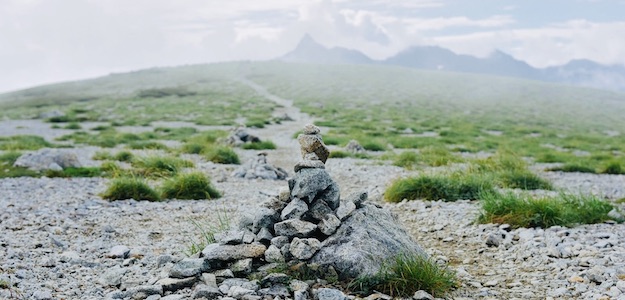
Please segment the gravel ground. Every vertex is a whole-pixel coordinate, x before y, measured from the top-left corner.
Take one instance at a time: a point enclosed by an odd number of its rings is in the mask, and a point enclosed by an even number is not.
[[[213,164],[195,156],[187,156],[196,162],[196,168],[212,177],[215,185],[225,195],[220,199],[208,201],[188,201],[172,200],[154,203],[129,200],[112,202],[104,201],[98,196],[107,186],[107,178],[17,178],[0,180],[0,279],[16,286],[10,289],[0,289],[0,299],[19,297],[30,299],[102,299],[119,288],[111,287],[107,274],[118,269],[123,275],[120,285],[122,289],[153,282],[165,275],[156,267],[158,257],[165,254],[182,257],[189,246],[201,236],[195,222],[215,225],[223,216],[234,221],[241,212],[253,209],[270,195],[287,186],[286,181],[273,181],[237,179],[230,176],[235,166]],[[396,204],[385,203],[381,200],[384,189],[393,179],[412,174],[400,168],[359,159],[329,159],[327,170],[340,186],[343,195],[362,190],[369,191],[370,199],[393,211],[423,248],[436,260],[447,263],[458,273],[462,286],[450,296],[457,299],[625,299],[625,225],[611,223],[579,226],[574,228],[524,229],[512,230],[505,225],[478,225],[473,222],[479,213],[479,203],[472,201],[444,202],[406,201]],[[282,109],[297,120],[253,131],[263,139],[270,139],[279,146],[278,150],[267,151],[269,161],[292,172],[292,167],[299,158],[298,144],[291,136],[311,119],[288,106]],[[554,173],[540,173],[557,187],[575,192],[591,192],[614,200],[625,196],[625,176]],[[30,120],[3,122],[0,135],[24,134],[23,128],[39,128],[32,133],[52,138],[60,132]],[[131,249],[130,259],[110,258],[111,249],[121,244]],[[85,165],[98,164],[89,158],[98,149],[89,148],[76,150]],[[257,151],[237,150],[244,159],[255,155]],[[15,126],[3,126],[9,122]]]

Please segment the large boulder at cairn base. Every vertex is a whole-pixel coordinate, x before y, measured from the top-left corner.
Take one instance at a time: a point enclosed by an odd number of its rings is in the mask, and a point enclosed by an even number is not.
[[[408,233],[395,221],[395,217],[387,210],[382,209],[370,204],[366,204],[361,208],[356,210],[346,219],[342,223],[336,232],[323,242],[321,248],[309,261],[327,267],[332,266],[337,272],[341,280],[355,278],[361,275],[371,275],[378,271],[383,263],[401,254],[411,254],[426,255],[417,243],[413,241]]]

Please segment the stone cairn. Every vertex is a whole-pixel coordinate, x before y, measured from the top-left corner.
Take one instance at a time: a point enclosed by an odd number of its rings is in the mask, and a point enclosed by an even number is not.
[[[251,134],[247,131],[245,126],[239,126],[233,129],[232,129],[229,135],[225,140],[225,143],[230,146],[239,147],[246,143],[257,143],[262,141],[256,136]]]
[[[294,177],[288,180],[288,187],[264,203],[252,213],[244,214],[239,223],[238,227],[216,235],[216,243],[210,244],[197,256],[183,259],[173,263],[169,256],[158,259],[158,265],[168,265],[167,277],[156,281],[154,285],[145,285],[111,296],[135,299],[157,294],[170,296],[185,288],[192,288],[192,298],[221,299],[296,299],[343,300],[348,298],[341,290],[323,287],[329,282],[347,281],[362,275],[376,273],[380,268],[382,263],[400,254],[414,253],[420,255],[425,255],[421,249],[397,223],[391,213],[367,201],[367,192],[356,193],[341,201],[339,188],[325,170],[325,163],[329,155],[328,149],[323,143],[317,126],[307,125],[298,139],[301,146],[302,160],[296,164]],[[302,281],[294,278],[298,274],[306,274],[317,279]]]
[[[258,179],[279,180],[283,180],[288,177],[288,173],[284,169],[272,165],[267,162],[267,152],[259,152],[256,156],[250,159],[245,163],[243,164],[232,173],[233,177],[249,179]]]

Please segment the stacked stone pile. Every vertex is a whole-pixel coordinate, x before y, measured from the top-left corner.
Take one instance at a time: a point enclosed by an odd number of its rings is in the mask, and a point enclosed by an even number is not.
[[[261,152],[257,154],[257,156],[252,158],[235,170],[232,174],[233,177],[243,178],[250,179],[254,179],[283,180],[288,177],[288,173],[284,169],[272,165],[267,162],[267,152]]]
[[[167,275],[150,285],[137,287],[132,290],[111,295],[117,297],[143,298],[152,294],[169,295],[185,288],[193,288],[192,298],[216,299],[224,296],[239,299],[274,299],[278,297],[296,299],[348,299],[340,290],[322,288],[324,283],[342,281],[377,272],[383,262],[399,254],[413,253],[425,255],[421,249],[397,223],[389,212],[367,202],[367,192],[356,193],[341,201],[339,188],[326,171],[324,164],[330,153],[323,143],[317,127],[309,124],[298,139],[301,146],[303,159],[295,165],[295,176],[288,181],[288,188],[268,200],[252,213],[247,214],[242,217],[237,228],[216,235],[217,242],[209,245],[196,257],[183,259],[173,263],[170,257],[160,257],[157,265],[167,265]],[[302,281],[292,278],[294,274],[304,274],[315,275],[317,280]],[[261,280],[251,280],[247,278],[258,278]]]
[[[231,130],[230,135],[226,138],[225,143],[232,146],[238,147],[246,143],[257,143],[261,141],[257,136],[250,134],[244,126],[240,126]]]

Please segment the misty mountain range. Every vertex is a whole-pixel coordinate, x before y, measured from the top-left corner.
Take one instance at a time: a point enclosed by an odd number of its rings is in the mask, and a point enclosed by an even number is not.
[[[418,46],[412,47],[384,60],[374,60],[359,51],[338,47],[328,48],[318,43],[307,34],[299,43],[295,49],[281,57],[277,60],[289,62],[338,64],[383,64],[400,66],[418,69],[473,73],[522,78],[534,80],[563,83],[581,86],[620,91],[625,91],[625,67],[616,65],[610,66],[603,65],[589,60],[574,60],[564,65],[545,68],[536,68],[501,51],[496,51],[486,58],[480,58],[468,55],[457,54],[447,49],[435,46]]]

